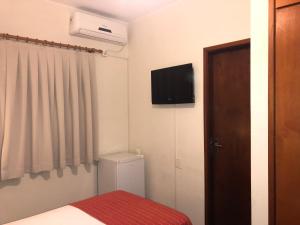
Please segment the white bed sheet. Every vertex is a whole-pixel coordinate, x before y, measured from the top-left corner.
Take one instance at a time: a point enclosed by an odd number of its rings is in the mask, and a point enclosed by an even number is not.
[[[3,225],[105,225],[105,224],[101,222],[77,208],[70,206],[67,206],[53,210],[34,216],[10,223]]]

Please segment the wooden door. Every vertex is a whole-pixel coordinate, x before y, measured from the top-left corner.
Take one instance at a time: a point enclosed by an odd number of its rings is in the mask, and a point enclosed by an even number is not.
[[[270,87],[273,91],[270,97],[272,101],[270,110],[271,114],[270,126],[274,129],[270,129],[271,144],[270,153],[270,164],[273,165],[270,172],[271,178],[270,189],[271,193],[270,210],[270,225],[300,225],[300,54],[300,1],[290,0],[277,0],[275,12],[276,20],[274,26],[274,45],[275,49],[273,57],[274,67],[272,71]]]
[[[251,198],[250,131],[250,40],[245,40],[214,47],[206,48],[204,53],[205,60],[204,64],[205,68],[205,132],[206,149],[205,151],[206,183],[206,225],[251,225]]]

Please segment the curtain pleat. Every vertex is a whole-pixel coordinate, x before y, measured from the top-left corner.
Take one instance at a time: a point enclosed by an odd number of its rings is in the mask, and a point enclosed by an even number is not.
[[[89,79],[84,79],[84,76],[82,76],[82,84],[83,90],[82,88],[83,94],[83,101],[85,104],[84,108],[85,110],[85,124],[84,122],[85,128],[86,148],[87,148],[86,153],[86,161],[91,162],[92,160],[93,151],[92,134],[92,117],[86,115],[92,115],[91,98],[91,92],[90,87],[91,89],[90,82],[90,76]],[[89,74],[89,69],[88,58],[82,58],[82,75],[87,74]]]
[[[4,48],[4,43],[2,42],[0,42],[0,156],[2,155],[2,151],[4,132],[4,127],[5,109],[6,89],[6,48]],[[0,169],[1,167],[1,159],[0,161]],[[1,169],[0,171],[0,178],[1,176]]]
[[[99,122],[98,117],[98,99],[97,84],[96,80],[97,80],[96,76],[95,57],[89,54],[88,56],[89,58],[89,65],[90,71],[89,76],[90,74],[91,92],[91,96],[92,116],[92,123],[93,151],[93,155],[94,159],[98,159],[99,157],[99,146],[98,137],[99,131],[98,126]]]
[[[26,173],[38,173],[44,171],[49,171],[55,168],[64,168],[68,166],[77,166],[82,163],[91,164],[98,156],[98,118],[97,92],[94,57],[92,54],[15,42],[2,40],[0,44],[0,152],[1,180],[21,177]]]
[[[70,74],[70,96],[71,122],[72,126],[73,124],[72,135],[72,141],[74,160],[74,165],[77,165],[81,163],[80,161],[81,157],[80,148],[80,137],[79,116],[79,95],[78,76],[76,64],[76,58],[75,54],[72,54],[70,60],[69,66]]]

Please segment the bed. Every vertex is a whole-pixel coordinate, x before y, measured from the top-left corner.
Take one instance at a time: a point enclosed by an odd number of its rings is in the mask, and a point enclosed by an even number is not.
[[[70,225],[68,224],[77,225],[193,225],[186,215],[175,210],[165,206],[124,191],[116,191],[109,193],[94,197],[81,201],[73,203],[67,206],[44,213],[8,224],[5,225]]]

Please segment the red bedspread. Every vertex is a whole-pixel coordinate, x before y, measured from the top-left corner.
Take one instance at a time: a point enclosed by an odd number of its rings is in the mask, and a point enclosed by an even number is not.
[[[175,210],[157,203],[123,191],[116,191],[75,203],[71,204],[73,206],[80,209],[95,218],[107,225],[192,225],[188,217],[181,213]]]

